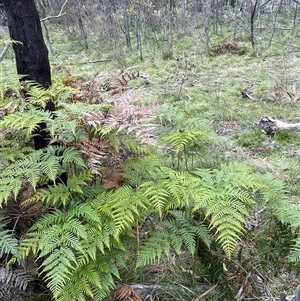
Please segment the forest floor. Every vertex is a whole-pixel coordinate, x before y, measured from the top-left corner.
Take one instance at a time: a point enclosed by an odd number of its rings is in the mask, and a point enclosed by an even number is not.
[[[293,43],[275,45],[271,48],[257,46],[257,50],[252,50],[249,41],[216,40],[209,52],[204,50],[199,39],[184,37],[175,44],[169,56],[165,55],[162,50],[154,47],[145,53],[142,61],[136,52],[124,52],[124,57],[112,57],[108,54],[100,56],[98,51],[90,50],[64,51],[64,45],[59,43],[59,36],[56,40],[52,45],[51,62],[54,79],[64,77],[66,83],[79,91],[74,96],[77,101],[93,103],[103,101],[115,104],[131,101],[143,109],[145,119],[167,104],[190,106],[190,118],[202,118],[204,123],[213,130],[217,138],[209,154],[204,155],[207,167],[218,166],[224,162],[237,161],[249,165],[259,172],[270,172],[285,182],[294,202],[300,203],[299,167],[300,163],[300,134],[289,131],[278,132],[272,138],[265,135],[258,126],[260,118],[266,115],[292,123],[300,122],[300,56]],[[277,300],[281,291],[293,294],[299,281],[299,267],[286,264],[277,251],[272,254],[270,246],[265,246],[265,254],[263,250],[254,260],[266,261],[264,277],[268,278],[268,288],[271,292],[269,300]],[[158,267],[154,266],[130,276],[127,271],[128,283],[153,281],[159,284],[169,280],[175,283],[174,274],[187,286],[191,279],[190,273],[167,262]],[[14,73],[13,53],[9,53],[6,60],[0,65],[2,76],[7,77]],[[255,236],[264,235],[268,221],[262,220],[256,230]],[[116,185],[115,174],[110,174],[106,180],[108,187]],[[155,142],[156,136],[142,138],[150,145]],[[277,261],[283,264],[274,270],[271,265]],[[204,300],[216,300],[214,295]],[[267,239],[272,240],[271,232]],[[252,247],[250,241],[246,248]]]

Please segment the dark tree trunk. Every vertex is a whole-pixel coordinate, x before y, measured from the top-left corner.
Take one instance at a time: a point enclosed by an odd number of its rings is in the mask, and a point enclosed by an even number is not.
[[[15,53],[17,70],[18,74],[26,76],[21,80],[33,80],[35,81],[45,88],[49,88],[51,84],[51,74],[47,48],[44,42],[39,15],[35,5],[34,0],[3,0],[4,7],[6,12],[10,36],[14,40],[22,43],[23,44],[15,43],[12,45]],[[46,123],[39,123],[39,130],[34,133],[34,139],[35,149],[40,149],[45,147],[48,145],[50,136],[46,129]],[[54,111],[55,107],[53,102],[49,101],[44,110]]]
[[[14,40],[21,42],[23,44],[13,44],[16,59],[17,71],[19,75],[28,75],[27,78],[36,81],[44,87],[47,88],[51,85],[51,77],[50,66],[48,56],[48,51],[43,39],[41,25],[39,15],[35,5],[34,0],[19,1],[17,0],[3,0],[4,7],[6,12],[10,36]]]

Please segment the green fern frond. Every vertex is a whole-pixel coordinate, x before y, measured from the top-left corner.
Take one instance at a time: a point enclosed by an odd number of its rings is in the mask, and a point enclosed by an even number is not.
[[[20,148],[19,145],[16,144],[16,140],[4,140],[6,141],[1,141],[0,150],[0,156],[1,160],[0,163],[0,171],[3,165],[4,166],[8,166],[10,162],[14,162],[18,159],[25,159],[27,154],[28,154],[33,151],[34,151],[34,149],[30,147],[24,147]]]
[[[107,111],[111,106],[110,104],[104,103],[96,104],[76,103],[71,103],[73,104],[67,103],[62,103],[61,105],[65,111],[68,115],[76,116],[76,118],[83,119],[85,116],[85,114],[93,113],[99,111]]]
[[[210,234],[208,229],[202,221],[197,225],[193,219],[194,218],[184,211],[174,210],[168,212],[172,217],[159,223],[159,227],[149,233],[149,237],[142,244],[139,251],[137,261],[137,266],[152,264],[164,255],[169,256],[171,247],[179,255],[184,246],[189,251],[191,255],[194,255],[196,250],[196,240],[198,236],[209,248],[210,242]]]
[[[225,252],[228,258],[230,258],[238,242],[243,237],[245,223],[245,219],[249,214],[248,210],[256,203],[253,197],[253,193],[260,189],[262,190],[266,188],[266,185],[258,179],[254,173],[249,167],[235,163],[227,165],[223,165],[220,170],[197,170],[193,173],[201,178],[201,193],[199,193],[198,199],[195,199],[193,211],[204,210],[206,218],[210,220],[210,228],[216,230],[217,240],[221,245]]]
[[[292,228],[297,228],[300,226],[300,222],[299,218],[300,214],[300,209],[298,205],[291,203],[290,199],[290,195],[284,182],[277,179],[270,172],[265,174],[259,174],[258,176],[261,181],[265,184],[266,188],[261,190],[261,194],[266,205],[273,210],[275,217],[284,224],[289,224]]]
[[[121,233],[126,229],[130,229],[135,222],[140,219],[141,212],[147,208],[147,200],[143,193],[135,190],[128,186],[124,186],[113,192],[108,192],[100,196],[98,199],[101,205],[99,208],[100,211],[111,217],[115,225],[115,232],[114,237],[118,238]]]
[[[99,134],[100,134],[101,138],[107,143],[109,144],[118,152],[121,146],[121,142],[119,138],[118,131],[118,129],[114,127],[110,128],[112,129],[108,129],[104,131],[100,130],[96,133]]]
[[[151,232],[150,236],[143,244],[140,248],[139,252],[138,252],[136,265],[137,267],[144,266],[155,263],[158,259],[159,261],[163,255],[168,256],[170,255],[170,242],[168,233],[165,231],[161,231],[157,230]]]
[[[291,249],[291,251],[288,258],[289,262],[299,262],[300,260],[300,237],[298,237],[295,242],[294,246]]]
[[[7,254],[16,255],[18,251],[18,241],[15,237],[13,231],[5,229],[5,225],[4,218],[0,216],[0,258],[2,258],[4,254]]]
[[[71,163],[78,167],[86,168],[86,162],[83,160],[82,155],[80,151],[72,147],[65,149],[62,155],[63,162],[66,163]]]
[[[33,105],[38,107],[45,108],[48,101],[53,99],[52,98],[49,94],[50,94],[49,91],[38,83],[34,81],[27,80],[23,85],[25,86],[26,91],[30,92],[29,93],[27,100]]]
[[[141,184],[140,187],[143,191],[143,193],[149,200],[149,202],[154,209],[159,215],[161,217],[162,217],[165,209],[169,201],[169,193],[165,190],[165,186],[163,182],[159,182],[149,181]]]
[[[36,203],[40,201],[49,206],[57,206],[61,205],[65,206],[70,202],[71,198],[70,192],[66,186],[62,184],[58,184],[54,186],[50,186],[46,189],[39,189],[32,197],[28,199],[23,202],[23,205],[29,205],[33,203]]]
[[[170,169],[166,169],[166,172],[170,178],[164,182],[165,188],[168,192],[172,201],[168,204],[167,208],[169,209],[175,207],[180,208],[184,206],[190,207],[192,204],[194,199],[198,198],[200,191],[201,182],[199,178],[193,176],[187,172],[176,172],[171,173],[167,171]]]
[[[21,89],[20,78],[16,73],[15,75],[3,76],[1,76],[0,81],[0,94],[1,100],[4,100],[5,94],[6,91],[11,90],[17,95],[19,95]],[[1,102],[1,107],[3,104],[3,102]]]
[[[41,172],[47,176],[47,178],[54,182],[55,182],[55,180],[60,173],[59,173],[61,170],[61,166],[59,161],[57,157],[53,156],[43,156],[39,165]]]
[[[184,211],[176,210],[174,210],[169,212],[174,217],[180,234],[184,242],[191,254],[194,254],[196,245],[195,244],[195,240],[194,238],[198,236],[205,244],[208,248],[210,244],[210,235],[209,230],[205,224],[201,222],[195,223],[192,216],[188,213]]]
[[[193,256],[196,250],[196,237],[194,231],[190,228],[190,224],[186,222],[182,223],[182,219],[181,218],[181,222],[176,219],[174,220],[169,220],[162,224],[165,225],[165,226],[169,236],[170,243],[176,253],[179,254],[182,248],[183,243],[189,251]],[[181,226],[183,225],[181,224],[185,224],[185,226]]]
[[[68,179],[67,186],[70,192],[77,192],[82,194],[83,192],[83,190],[82,190],[84,186],[88,185],[88,184],[92,179],[93,178],[91,173],[88,171],[84,171],[80,173],[76,175],[77,174],[73,174],[68,177]]]
[[[84,298],[88,296],[95,298],[95,300],[102,300],[114,285],[114,281],[113,276],[119,277],[118,270],[119,266],[124,264],[122,257],[125,252],[121,242],[114,239],[113,236],[116,232],[113,223],[107,220],[107,216],[101,213],[100,201],[96,200],[80,204],[74,203],[70,210],[64,211],[58,209],[51,213],[45,215],[36,223],[32,227],[21,244],[20,250],[23,257],[27,255],[31,249],[35,255],[38,251],[38,258],[43,259],[40,271],[53,295],[58,300],[70,301],[71,300],[86,300]],[[75,296],[73,292],[77,293]]]
[[[100,301],[104,300],[114,287],[114,277],[119,278],[118,268],[116,267],[123,264],[123,252],[118,250],[110,252],[110,255],[100,256],[102,255],[96,257],[98,258],[83,265],[76,266],[74,271],[67,281],[65,286],[54,294],[55,300],[64,301],[68,301],[72,300],[77,301],[84,301],[88,298],[92,298],[96,301]]]
[[[211,127],[208,121],[210,117],[207,113],[203,113],[195,103],[189,103],[187,104],[185,100],[184,102],[178,102],[175,104],[171,104],[165,105],[159,108],[156,112],[157,117],[159,124],[162,124],[162,126],[157,128],[158,132],[164,135],[174,131],[178,131],[185,128],[186,129],[201,130],[205,132],[213,132]],[[198,111],[198,114],[194,113]]]
[[[21,183],[22,180],[26,180],[35,188],[40,178],[44,176],[49,180],[55,181],[56,177],[62,172],[60,162],[60,158],[56,156],[51,154],[50,148],[45,152],[42,150],[37,150],[30,153],[25,159],[17,160],[5,168],[0,174],[2,181],[8,181],[4,179],[7,178],[9,179],[14,178],[15,183],[16,187],[15,191],[17,191],[17,183]]]
[[[18,194],[18,193],[22,186],[22,180],[17,178],[13,178],[12,176],[10,177],[0,178],[0,208],[2,208],[3,204],[6,204],[10,196],[14,196],[14,198],[15,200]]]
[[[163,142],[167,143],[170,147],[174,148],[175,152],[178,153],[183,151],[187,148],[191,148],[195,146],[208,137],[210,135],[206,132],[205,132],[198,130],[181,130],[183,131],[173,132],[163,137],[162,140]]]
[[[118,132],[116,137],[117,137],[119,141],[119,145],[121,145],[125,147],[128,150],[135,153],[136,154],[149,154],[150,152],[149,147],[142,144],[140,139],[138,137],[131,133],[126,132],[126,130],[122,130],[124,131]],[[106,136],[103,136],[103,138],[106,142],[107,141]]]
[[[28,92],[29,96],[28,95],[27,99],[32,105],[44,108],[49,100],[53,101],[57,105],[59,105],[61,101],[65,102],[72,99],[73,94],[77,93],[78,91],[71,87],[64,85],[62,81],[58,79],[54,79],[52,85],[46,89],[35,81],[30,81],[26,80],[25,84],[25,88]]]
[[[198,197],[198,193],[200,193],[200,188],[201,182],[198,178],[193,176],[187,172],[177,172],[170,168],[166,167],[162,167],[149,171],[149,175],[153,180],[143,182],[138,188],[144,190],[144,195],[148,198],[150,203],[156,212],[158,212],[159,216],[162,217],[164,211],[174,208],[174,207],[181,208],[184,206],[191,206],[194,199]]]
[[[39,128],[39,124],[44,122],[48,123],[52,123],[53,121],[51,117],[51,113],[47,111],[38,110],[32,106],[25,111],[12,113],[4,117],[4,119],[0,121],[0,128],[4,129],[8,129],[11,131],[22,131],[24,136],[27,138],[31,137],[33,132]]]
[[[162,164],[161,160],[156,156],[154,155],[146,155],[141,158],[139,157],[135,157],[126,161],[123,166],[124,173],[123,177],[129,182],[131,186],[135,187],[141,184],[142,181],[146,181],[152,179],[151,172],[152,171],[158,170],[159,168]]]
[[[73,144],[80,140],[80,139],[84,139],[88,137],[88,133],[80,124],[80,120],[75,119],[75,116],[71,116],[66,113],[66,112],[62,110],[58,110],[60,111],[55,112],[56,117],[54,122],[49,125],[49,131],[52,137],[56,137],[61,140],[64,144],[68,145]]]

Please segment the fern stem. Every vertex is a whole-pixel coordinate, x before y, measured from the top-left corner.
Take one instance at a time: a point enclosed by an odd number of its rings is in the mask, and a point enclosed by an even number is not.
[[[193,256],[193,262],[192,269],[193,275],[195,275],[196,267],[196,261],[198,258],[198,251],[200,243],[200,238],[201,237],[197,236],[196,241],[196,249]]]
[[[136,234],[137,244],[140,245],[140,240],[139,225],[137,220],[136,223]]]
[[[194,168],[194,152],[192,152],[191,159],[191,165],[193,171]]]
[[[184,145],[184,154],[185,166],[187,172],[188,170],[188,161],[187,152],[186,145]]]

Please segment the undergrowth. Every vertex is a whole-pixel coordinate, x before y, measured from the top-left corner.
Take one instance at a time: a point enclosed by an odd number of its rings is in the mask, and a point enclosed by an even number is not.
[[[31,95],[26,102],[17,77],[1,77],[0,166],[0,199],[2,224],[0,228],[0,297],[13,298],[16,287],[26,291],[33,290],[35,282],[45,283],[53,300],[105,300],[120,282],[131,282],[180,283],[193,289],[188,292],[172,296],[173,300],[197,298],[201,294],[196,286],[200,283],[217,284],[217,288],[204,298],[210,300],[270,296],[271,283],[282,268],[297,271],[300,254],[299,221],[297,157],[290,155],[289,168],[273,164],[272,160],[282,160],[283,166],[287,161],[279,151],[299,142],[297,134],[288,132],[276,133],[274,140],[268,140],[255,126],[262,112],[283,117],[288,114],[295,118],[298,105],[291,97],[287,103],[276,95],[286,96],[289,85],[284,83],[285,76],[274,77],[269,62],[253,56],[243,42],[240,46],[243,52],[196,56],[198,50],[193,39],[187,38],[171,50],[151,56],[146,53],[144,62],[139,64],[143,72],[137,73],[124,67],[136,61],[134,55],[123,60],[122,71],[115,77],[103,71],[84,84],[69,71],[64,77],[55,77],[53,86],[47,91],[30,81],[25,84]],[[32,134],[41,122],[46,122],[49,133],[49,147],[38,151],[33,149]],[[50,99],[56,104],[55,118],[42,110]],[[252,87],[251,98],[241,98],[241,89]],[[221,36],[215,36],[214,45],[221,45]],[[293,69],[289,64],[284,72]],[[109,62],[109,69],[117,66]],[[67,181],[62,180],[67,173]]]

